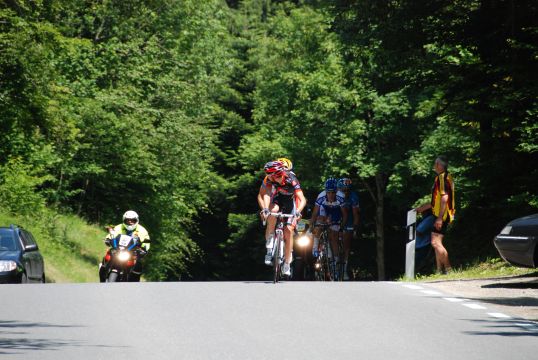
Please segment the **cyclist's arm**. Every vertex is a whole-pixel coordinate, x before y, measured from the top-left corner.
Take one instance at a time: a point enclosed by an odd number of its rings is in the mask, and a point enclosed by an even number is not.
[[[262,210],[269,207],[271,198],[270,195],[268,188],[266,186],[262,185],[260,188],[257,198],[258,203],[261,210]]]
[[[342,217],[342,222],[343,226],[347,226],[347,223],[349,215],[349,210],[345,207],[341,207]]]
[[[309,225],[309,229],[313,229],[314,224],[316,224],[317,217],[318,217],[319,210],[319,206],[320,205],[316,204],[313,209]]]
[[[358,226],[359,224],[359,220],[360,212],[358,207],[354,207],[352,208],[353,216],[353,224],[354,226]]]
[[[300,190],[295,190],[295,196],[298,198],[299,202],[298,206],[297,207],[297,212],[300,214],[306,205],[307,201],[302,191],[302,190],[298,189]]]

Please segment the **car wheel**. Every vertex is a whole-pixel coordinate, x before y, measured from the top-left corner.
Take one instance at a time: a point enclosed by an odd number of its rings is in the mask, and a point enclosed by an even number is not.
[[[46,283],[46,278],[44,273],[43,273],[41,281],[43,284]]]

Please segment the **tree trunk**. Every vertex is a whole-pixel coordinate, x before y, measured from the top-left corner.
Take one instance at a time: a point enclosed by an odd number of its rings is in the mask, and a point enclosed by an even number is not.
[[[377,192],[376,211],[376,236],[377,240],[376,244],[377,252],[377,258],[378,280],[383,281],[385,280],[384,246],[384,183],[382,174],[378,173],[376,176],[376,188]]]

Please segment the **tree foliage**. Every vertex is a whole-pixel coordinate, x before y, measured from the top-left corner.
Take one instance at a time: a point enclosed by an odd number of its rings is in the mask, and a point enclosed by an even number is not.
[[[282,155],[291,158],[309,201],[313,202],[327,176],[350,176],[361,196],[363,235],[356,247],[360,259],[354,264],[383,279],[402,272],[405,211],[427,197],[433,177],[430,164],[438,154],[448,154],[457,189],[457,218],[448,235],[448,248],[455,264],[495,253],[490,239],[509,219],[537,210],[538,196],[534,184],[538,152],[537,97],[537,5],[532,1],[414,1],[400,0],[304,1],[246,0],[242,1],[148,0],[106,1],[59,0],[41,1],[7,0],[0,7],[0,205],[14,213],[38,212],[46,205],[104,224],[117,222],[126,209],[138,210],[154,241],[147,275],[153,279],[263,279],[261,227],[257,225],[255,199],[265,162]]]

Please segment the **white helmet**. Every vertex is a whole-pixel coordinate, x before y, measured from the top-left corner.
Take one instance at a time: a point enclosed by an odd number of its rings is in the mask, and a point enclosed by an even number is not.
[[[133,231],[136,227],[137,226],[139,221],[139,217],[137,213],[135,211],[129,210],[130,211],[126,211],[123,215],[123,223],[125,227],[128,231]],[[135,224],[128,223],[127,224],[127,220],[135,220]]]

